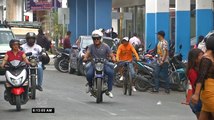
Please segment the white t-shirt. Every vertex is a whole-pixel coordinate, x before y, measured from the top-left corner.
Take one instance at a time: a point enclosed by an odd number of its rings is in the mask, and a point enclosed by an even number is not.
[[[135,36],[131,38],[130,37],[129,43],[133,45],[133,44],[136,45],[140,45],[141,43],[140,39]]]
[[[42,47],[36,44],[35,44],[31,47],[26,44],[28,43],[26,43],[21,46],[23,49],[23,50],[25,53],[32,52],[32,55],[36,57],[38,57],[38,56],[42,51]]]

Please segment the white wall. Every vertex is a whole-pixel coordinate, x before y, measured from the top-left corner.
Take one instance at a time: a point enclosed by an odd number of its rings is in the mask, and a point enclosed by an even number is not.
[[[33,13],[34,12],[30,11],[23,14],[26,16],[29,16],[29,21],[32,22],[33,20]]]
[[[62,2],[62,8],[67,8],[67,0],[61,0]]]

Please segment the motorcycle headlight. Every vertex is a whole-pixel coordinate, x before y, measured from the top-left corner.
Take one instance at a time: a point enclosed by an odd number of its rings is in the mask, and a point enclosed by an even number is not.
[[[37,63],[35,59],[31,59],[30,62],[31,66],[35,67],[37,64]]]
[[[15,86],[18,86],[22,83],[23,77],[21,77],[17,79],[11,78],[10,79],[11,83]]]
[[[102,71],[104,67],[104,64],[100,63],[96,63],[95,66],[96,70],[98,71]]]

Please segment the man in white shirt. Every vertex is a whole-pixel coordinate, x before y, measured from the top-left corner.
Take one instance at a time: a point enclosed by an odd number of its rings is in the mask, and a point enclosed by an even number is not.
[[[134,33],[132,38],[130,38],[129,43],[133,45],[133,46],[137,45],[140,46],[141,44],[141,40],[138,38],[136,33]]]
[[[32,55],[36,57],[37,57],[37,58],[39,62],[38,63],[38,83],[37,88],[39,91],[43,91],[42,86],[43,77],[43,73],[42,62],[40,61],[39,60],[39,55],[41,54],[42,50],[41,46],[40,46],[35,43],[36,39],[36,34],[32,32],[28,32],[26,35],[26,39],[27,43],[23,44],[21,47],[25,53],[33,52],[32,53]]]

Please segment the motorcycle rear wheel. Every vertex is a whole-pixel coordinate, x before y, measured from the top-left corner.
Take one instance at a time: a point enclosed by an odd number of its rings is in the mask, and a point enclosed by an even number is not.
[[[149,87],[148,83],[144,82],[143,78],[144,79],[147,79],[142,77],[136,77],[139,79],[136,79],[135,86],[138,91],[142,92],[146,92],[149,88]]]

